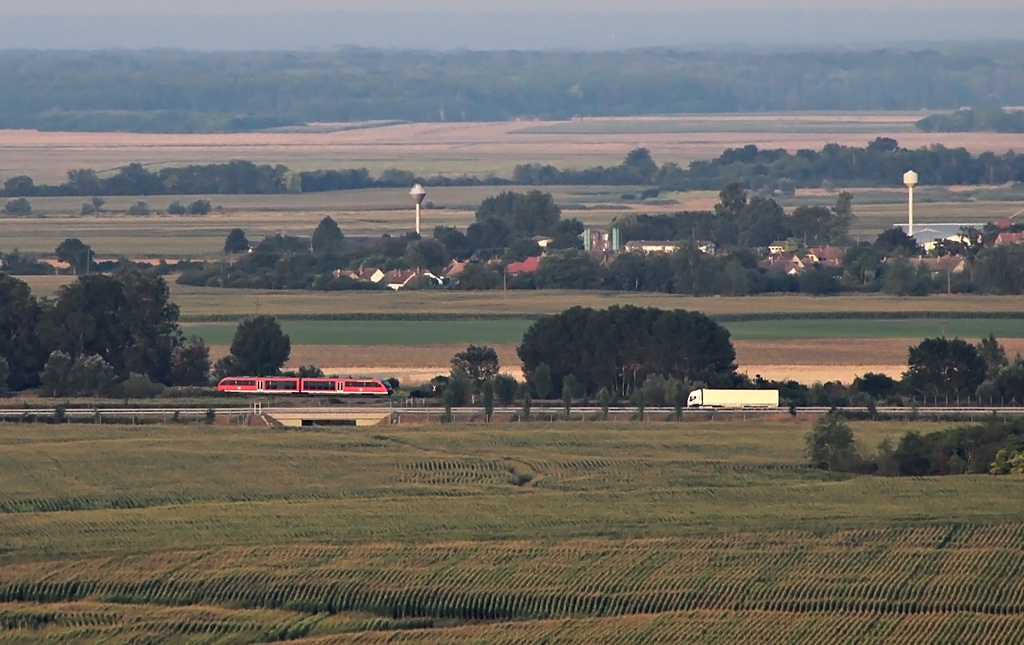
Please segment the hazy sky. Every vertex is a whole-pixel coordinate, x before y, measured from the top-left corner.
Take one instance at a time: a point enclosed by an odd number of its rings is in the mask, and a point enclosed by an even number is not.
[[[779,0],[557,0],[172,0],[168,3],[141,0],[0,0],[0,49],[137,49],[170,48],[204,50],[302,50],[346,47],[495,50],[605,50],[657,46],[692,49],[774,46],[915,46],[954,41],[1024,40],[1024,0]]]
[[[751,9],[760,11],[783,10],[835,11],[880,10],[984,10],[1016,10],[1021,8],[1021,0],[976,0],[966,3],[962,0],[851,0],[840,2],[833,0],[716,0],[712,3],[702,0],[631,0],[628,4],[618,0],[446,0],[368,0],[207,0],[175,0],[169,3],[134,0],[36,0],[29,2],[14,0],[0,0],[0,14],[80,14],[103,13],[138,14],[222,14],[285,13],[305,11],[448,11],[487,12],[569,11],[583,13],[639,11],[677,12],[682,11],[721,11]]]

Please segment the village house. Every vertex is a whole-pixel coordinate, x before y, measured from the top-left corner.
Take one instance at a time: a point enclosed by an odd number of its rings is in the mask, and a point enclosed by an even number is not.
[[[804,261],[808,263],[815,264],[826,267],[840,267],[845,253],[843,249],[833,246],[828,245],[810,248],[804,257]]]
[[[538,269],[541,258],[540,256],[531,256],[520,262],[513,262],[508,264],[505,269],[506,275],[511,276],[532,273]]]
[[[800,257],[793,253],[781,253],[783,254],[774,255],[758,263],[759,268],[765,269],[768,273],[782,273],[788,275],[800,275],[807,267],[808,263],[805,263]]]

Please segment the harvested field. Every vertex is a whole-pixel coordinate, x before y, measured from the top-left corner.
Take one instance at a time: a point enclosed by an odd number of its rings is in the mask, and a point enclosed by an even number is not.
[[[413,123],[333,132],[182,135],[0,131],[0,142],[5,152],[3,174],[30,174],[40,183],[64,181],[67,169],[87,167],[108,171],[133,161],[153,167],[243,159],[267,163],[282,163],[293,169],[368,167],[373,173],[394,166],[425,174],[495,173],[507,177],[517,163],[538,162],[570,167],[617,164],[633,147],[646,146],[659,163],[673,161],[679,163],[716,156],[726,148],[754,144],[764,148],[817,149],[830,142],[861,147],[877,136],[893,136],[905,147],[915,148],[937,143],[976,152],[1024,149],[1024,135],[988,133],[924,133],[908,131],[908,125],[921,117],[922,113],[827,114],[717,115],[683,115],[659,118],[599,118],[570,122]]]

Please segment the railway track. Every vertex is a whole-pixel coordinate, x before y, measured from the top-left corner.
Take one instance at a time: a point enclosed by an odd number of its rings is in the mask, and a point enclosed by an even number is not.
[[[392,415],[416,418],[432,418],[441,416],[445,410],[440,406],[422,406],[376,405],[299,407],[255,404],[250,406],[141,408],[68,406],[42,407],[0,408],[0,420],[14,421],[56,417],[61,416],[69,420],[114,418],[164,421],[177,420],[201,420],[215,416],[273,415],[275,411],[292,415],[304,413],[322,415],[329,412]],[[1024,415],[1024,407],[995,406],[941,407],[878,407],[875,412],[880,416],[916,417],[955,416],[972,417]],[[718,416],[752,416],[785,414],[789,412],[788,407],[766,409],[750,408],[683,409],[683,417],[696,419]],[[559,418],[565,415],[561,406],[535,406],[531,410],[531,417],[538,420]],[[570,417],[583,420],[590,419],[601,413],[601,408],[592,406],[571,408]],[[458,419],[483,417],[483,406],[453,408],[452,412]],[[673,407],[646,407],[643,416],[649,419],[663,418],[676,414]],[[831,411],[830,407],[795,407],[796,415],[820,415]],[[619,417],[636,415],[636,407],[610,407],[609,416]],[[495,407],[493,415],[506,417],[522,413],[522,408],[516,407]],[[867,407],[857,406],[836,409],[851,412],[868,413]]]

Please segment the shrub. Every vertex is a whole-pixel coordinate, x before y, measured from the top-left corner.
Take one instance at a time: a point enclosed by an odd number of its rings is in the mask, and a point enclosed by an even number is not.
[[[161,384],[155,383],[145,376],[141,374],[131,373],[127,380],[120,384],[118,388],[121,397],[127,399],[153,398],[163,393],[166,388]]]
[[[167,213],[173,215],[183,215],[188,212],[186,207],[180,200],[176,200],[167,206]]]
[[[18,197],[7,201],[4,208],[4,212],[10,215],[21,216],[26,216],[32,214],[32,208],[28,199],[24,197]]]
[[[97,210],[94,204],[90,201],[84,201],[81,205],[80,211],[80,215],[92,215],[97,213]]]
[[[151,214],[150,208],[147,202],[140,200],[127,209],[127,214],[134,216],[146,216]]]
[[[200,199],[192,202],[188,207],[188,213],[192,215],[206,215],[211,211],[212,207],[210,200],[204,199]]]

